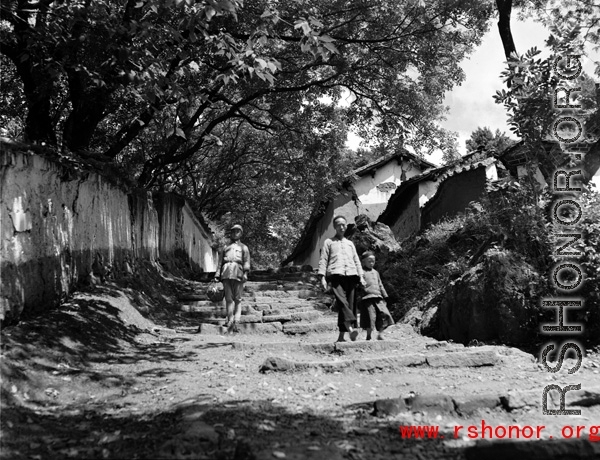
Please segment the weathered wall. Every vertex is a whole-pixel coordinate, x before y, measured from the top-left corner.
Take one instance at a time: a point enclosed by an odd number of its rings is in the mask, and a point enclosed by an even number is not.
[[[348,218],[351,219],[361,214],[367,215],[370,219],[375,221],[387,206],[388,200],[402,182],[421,173],[421,169],[408,161],[404,160],[400,164],[398,161],[392,160],[374,171],[374,175],[366,174],[353,184],[353,188],[358,196],[358,205],[356,209],[352,214],[348,214]],[[383,183],[388,186],[382,187]]]
[[[101,256],[105,265],[110,265],[115,276],[124,273],[127,261],[138,259],[156,260],[161,250],[160,223],[151,195],[144,191],[128,192],[98,174],[77,170],[40,155],[28,152],[26,147],[1,143],[0,223],[2,235],[0,273],[2,282],[0,296],[0,319],[13,321],[23,313],[38,312],[58,303],[81,283],[88,281],[94,259]],[[184,224],[181,218],[180,232],[179,248],[188,253],[184,244],[186,238],[197,239],[204,230],[190,233],[191,223]],[[199,261],[206,259],[194,250],[194,258],[205,271],[212,271],[215,266],[202,266]],[[168,211],[169,215],[182,213],[180,204],[173,202],[175,209]],[[165,256],[175,252],[176,243],[163,250]],[[212,261],[212,252],[207,261]]]
[[[340,194],[333,199],[328,205],[324,215],[318,222],[317,227],[312,237],[311,244],[308,249],[301,254],[298,258],[293,261],[298,265],[310,265],[314,268],[318,267],[321,249],[326,238],[334,237],[335,233],[332,221],[337,207],[342,207],[346,205],[354,205],[350,194]]]
[[[364,175],[352,184],[352,190],[345,190],[336,195],[329,204],[326,213],[319,221],[315,232],[312,236],[311,244],[305,251],[294,259],[293,263],[297,265],[307,264],[317,268],[321,249],[325,240],[334,236],[335,232],[332,220],[334,216],[339,215],[345,216],[349,224],[354,224],[354,220],[359,214],[364,214],[375,221],[381,213],[386,208],[388,200],[401,182],[419,174],[422,170],[417,166],[405,161],[400,164],[394,160],[376,169],[373,176],[369,174]],[[357,199],[353,200],[353,194]]]
[[[422,209],[421,214],[421,224],[423,228],[436,223],[446,218],[452,217],[465,210],[471,201],[476,201],[485,193],[486,181],[486,170],[483,166],[476,169],[464,172],[450,177],[443,182],[440,186],[435,197],[428,202]]]
[[[187,258],[192,268],[198,271],[215,271],[218,257],[217,251],[212,246],[212,237],[209,230],[200,222],[184,199],[173,194],[159,193],[154,196],[154,202],[158,213],[159,227],[159,237],[160,259],[167,259],[173,255],[178,253]]]
[[[185,203],[182,209],[183,219],[182,225],[183,229],[182,236],[183,238],[182,245],[194,269],[209,272],[216,271],[218,260],[218,250],[212,246],[212,235],[207,228],[199,222],[189,205]]]
[[[420,229],[420,218],[419,195],[419,184],[414,184],[409,189],[404,192],[404,200],[402,208],[399,209],[399,215],[398,217],[390,228],[398,241],[401,241],[414,233]]]

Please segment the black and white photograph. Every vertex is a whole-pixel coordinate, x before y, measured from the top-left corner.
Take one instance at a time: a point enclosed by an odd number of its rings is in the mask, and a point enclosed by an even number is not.
[[[0,460],[130,459],[195,460],[600,460],[600,3],[591,0],[0,0]]]

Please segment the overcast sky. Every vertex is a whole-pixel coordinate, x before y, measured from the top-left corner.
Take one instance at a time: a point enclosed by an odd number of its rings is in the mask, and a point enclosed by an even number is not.
[[[506,111],[502,105],[495,104],[493,97],[496,91],[505,88],[499,74],[505,69],[505,61],[503,47],[495,22],[484,37],[481,45],[475,50],[471,56],[463,61],[462,66],[466,76],[465,81],[446,96],[445,103],[450,109],[446,120],[440,124],[445,128],[458,133],[459,151],[462,155],[466,153],[465,142],[476,128],[486,126],[493,130],[499,129],[509,135],[511,134],[506,122],[507,118]],[[545,41],[550,33],[539,23],[530,20],[526,22],[515,21],[511,24],[513,37],[517,51],[521,54],[535,45],[542,52],[541,58],[547,57],[549,52],[545,50]],[[591,59],[582,60],[585,70],[592,76],[594,67]],[[441,164],[441,151],[438,155],[433,154],[427,160],[437,164]],[[349,146],[356,147],[359,140],[352,135],[349,139]],[[596,59],[600,58],[597,54]]]

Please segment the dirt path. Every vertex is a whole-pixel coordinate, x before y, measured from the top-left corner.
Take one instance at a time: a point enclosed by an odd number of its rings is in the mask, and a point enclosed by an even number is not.
[[[364,334],[357,343],[333,344],[335,332],[302,335],[264,334],[209,335],[196,333],[197,323],[176,313],[175,290],[164,292],[163,319],[153,321],[140,315],[138,292],[111,284],[77,296],[57,311],[2,331],[2,459],[115,458],[216,459],[382,459],[392,458],[425,459],[506,458],[517,455],[521,458],[600,458],[600,442],[590,442],[590,427],[600,430],[600,354],[592,349],[575,375],[546,373],[527,353],[505,347],[463,347],[420,336],[404,325],[394,326],[385,342],[364,342]],[[496,427],[544,425],[540,440],[514,443],[469,439],[467,430],[471,424],[481,431],[482,423]],[[567,407],[581,409],[580,416],[544,416],[540,406],[543,387],[550,384],[581,384],[583,391],[567,395]],[[399,426],[432,425],[440,427],[437,439],[402,439]],[[582,426],[579,441],[562,442],[561,428]],[[574,360],[566,360],[563,369],[570,368]]]

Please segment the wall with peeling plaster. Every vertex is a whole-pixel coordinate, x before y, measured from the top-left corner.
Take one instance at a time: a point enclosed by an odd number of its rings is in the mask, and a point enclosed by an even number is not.
[[[136,261],[141,259],[153,262],[174,257],[186,259],[191,268],[201,271],[214,271],[217,256],[211,245],[212,236],[209,229],[200,223],[184,200],[154,197],[147,191],[128,191],[96,173],[81,171],[40,154],[34,153],[25,146],[1,142],[0,147],[0,225],[2,237],[0,268],[1,283],[0,300],[0,319],[4,322],[13,322],[24,314],[41,312],[57,304],[81,284],[89,281],[94,259],[101,256],[104,264],[110,264],[114,276],[122,276],[135,269]]]

